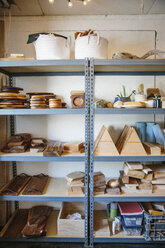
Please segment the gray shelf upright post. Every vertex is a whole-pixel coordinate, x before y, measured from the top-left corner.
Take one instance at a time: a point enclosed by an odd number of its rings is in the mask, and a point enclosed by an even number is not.
[[[89,127],[90,122],[89,117],[89,96],[90,92],[89,83],[89,60],[87,59],[85,59],[85,247],[89,247],[89,155],[90,157],[89,150],[90,143],[89,140],[90,136]]]
[[[89,221],[90,227],[90,247],[93,247],[93,238],[94,220],[93,214],[94,212],[94,205],[93,188],[93,181],[94,163],[94,61],[92,57],[90,60],[90,204],[89,208],[90,216],[90,223]]]
[[[15,119],[14,115],[10,115],[10,134],[11,136],[15,135]],[[12,162],[13,177],[17,176],[17,166],[15,161]],[[9,76],[9,86],[14,86],[13,77],[11,76]],[[15,202],[15,209],[18,209],[19,208],[19,204],[16,200]]]

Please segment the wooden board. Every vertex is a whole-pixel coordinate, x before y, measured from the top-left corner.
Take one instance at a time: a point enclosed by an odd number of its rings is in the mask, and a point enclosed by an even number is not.
[[[95,210],[94,213],[94,236],[97,237],[110,237],[110,235],[111,235],[108,221],[106,211],[104,210]]]
[[[143,179],[145,175],[146,174],[142,171],[136,170],[130,170],[127,165],[128,164],[124,164],[124,167],[123,167],[125,175],[128,175],[126,176],[131,177],[139,179]]]
[[[94,155],[97,156],[118,156],[119,154],[119,153],[112,139],[110,134],[104,125],[101,129],[101,130],[95,141],[94,148]]]
[[[154,174],[154,178],[157,179],[161,178],[165,178],[165,172],[159,172],[155,171]]]
[[[8,167],[8,163],[4,162],[0,162],[0,176],[1,174],[0,181],[0,188],[8,182],[9,178],[8,179],[9,174]],[[0,116],[1,137],[0,142],[0,149],[3,147],[6,142],[7,132],[7,123],[6,116]],[[6,222],[8,218],[9,214],[9,212],[8,203],[4,201],[2,202],[0,202],[0,213],[2,213],[4,214],[0,214],[0,226],[3,226]],[[1,29],[0,38],[0,57],[4,57],[5,55],[5,26],[4,21],[0,21],[0,31]],[[2,78],[0,73],[0,89],[2,85]]]

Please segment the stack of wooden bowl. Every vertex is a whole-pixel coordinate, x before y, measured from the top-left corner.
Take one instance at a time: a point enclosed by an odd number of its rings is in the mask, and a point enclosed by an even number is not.
[[[62,108],[62,103],[61,99],[49,99],[49,108],[53,109],[56,108]]]
[[[18,87],[4,86],[1,88],[0,97],[0,108],[27,108],[27,105],[24,104],[27,104],[27,99],[26,95],[22,95],[18,93],[24,89]]]

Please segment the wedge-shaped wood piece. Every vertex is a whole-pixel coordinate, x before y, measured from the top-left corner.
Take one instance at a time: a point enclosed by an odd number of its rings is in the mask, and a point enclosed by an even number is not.
[[[120,154],[120,155],[125,156],[143,156],[147,155],[145,150],[134,128],[133,127],[125,126],[122,133],[121,134],[117,142],[116,141],[116,145]]]
[[[76,183],[74,184],[79,183],[81,182],[79,181],[84,182],[84,178],[85,176],[84,172],[78,171],[70,173],[69,174],[65,176],[67,177],[65,177],[69,184],[70,182],[70,184],[73,183],[73,184]]]
[[[97,156],[118,156],[119,154],[119,153],[114,143],[110,134],[105,126],[104,125],[101,129],[101,130],[95,141],[94,148],[94,155]]]
[[[83,142],[81,143],[65,143],[64,146],[64,151],[71,152],[73,152],[71,153],[82,151],[80,150],[84,149],[84,143]]]
[[[33,176],[25,187],[22,193],[24,195],[39,195],[43,194],[45,188],[48,182],[49,177],[48,176],[43,174],[41,174]]]
[[[124,171],[124,172],[127,176],[139,179],[143,179],[145,175],[146,174],[142,171],[138,170],[130,170],[127,165],[128,164],[124,164],[124,169],[123,167]]]
[[[160,145],[160,144],[148,142],[143,142],[143,145],[147,153],[151,155],[161,155],[162,151],[164,150],[163,146]]]
[[[31,178],[32,177],[23,173],[15,177],[5,186],[3,188],[0,193],[2,195],[18,195],[29,181]]]
[[[9,220],[7,224],[6,224],[1,232],[1,237],[8,238],[18,238],[22,237],[22,236],[21,232],[25,225],[26,225],[28,216],[28,209],[19,209]]]

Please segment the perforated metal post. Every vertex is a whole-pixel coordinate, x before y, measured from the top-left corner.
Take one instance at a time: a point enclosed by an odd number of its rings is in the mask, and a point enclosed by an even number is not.
[[[90,59],[90,247],[93,247],[93,235],[94,219],[93,214],[94,210],[94,206],[93,189],[93,180],[94,162],[94,60],[92,59]]]
[[[90,155],[89,153],[89,149],[90,141],[89,143],[90,137],[90,131],[89,127],[90,125],[89,110],[90,106],[89,97],[90,93],[89,80],[89,61],[87,58],[85,61],[85,247],[88,247],[89,245],[89,159]]]
[[[10,117],[10,134],[11,136],[15,135],[15,118],[12,114]],[[17,176],[17,167],[16,162],[12,162],[13,177],[16,176]],[[9,86],[14,86],[13,77],[11,76],[9,76]],[[16,200],[15,205],[15,209],[18,209],[19,208],[19,204]]]

